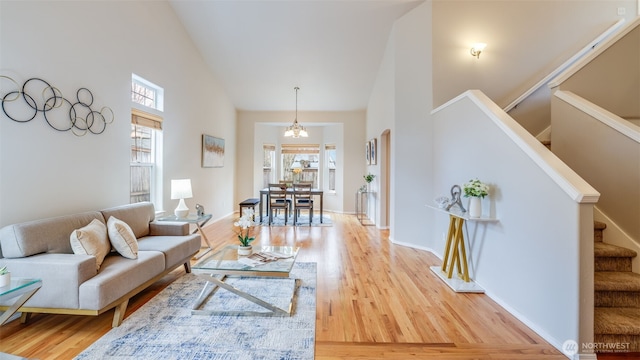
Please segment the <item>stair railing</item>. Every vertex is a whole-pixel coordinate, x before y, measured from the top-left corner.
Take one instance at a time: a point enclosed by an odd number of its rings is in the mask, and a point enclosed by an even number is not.
[[[515,108],[523,101],[533,93],[543,86],[549,83],[554,78],[578,60],[594,49],[601,41],[608,37],[621,27],[626,20],[622,18],[580,50],[574,55],[530,88],[503,109],[506,113]]]

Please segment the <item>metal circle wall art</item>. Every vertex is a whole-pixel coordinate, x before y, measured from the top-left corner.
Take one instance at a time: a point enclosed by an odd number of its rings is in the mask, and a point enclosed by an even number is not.
[[[93,108],[94,96],[88,88],[81,88],[77,90],[75,99],[71,100],[64,98],[61,91],[44,80],[39,78],[31,78],[25,81],[21,86],[11,77],[0,75],[0,89],[3,89],[2,85],[9,83],[10,90],[5,93],[0,92],[0,99],[2,110],[9,119],[19,123],[32,122],[40,113],[50,127],[58,131],[70,131],[77,136],[82,136],[89,132],[93,134],[100,134],[104,132],[107,126],[114,121],[114,114],[111,108],[104,106],[99,112]]]

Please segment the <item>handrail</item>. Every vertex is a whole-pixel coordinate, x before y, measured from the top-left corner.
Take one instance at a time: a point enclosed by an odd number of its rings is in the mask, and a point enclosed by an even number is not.
[[[573,56],[562,64],[525,92],[513,101],[503,109],[507,113],[518,105],[533,93],[543,86],[551,81],[555,77],[587,53],[592,50],[604,39],[610,35],[620,27],[626,21],[623,17],[587,45],[580,50]]]

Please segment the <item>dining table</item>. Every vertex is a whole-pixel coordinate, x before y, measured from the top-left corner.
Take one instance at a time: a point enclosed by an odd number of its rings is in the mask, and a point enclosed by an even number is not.
[[[263,204],[266,204],[266,211],[268,215],[269,209],[269,188],[265,188],[260,190],[260,196],[259,211],[260,223],[264,222],[263,221]],[[323,195],[324,191],[320,189],[311,189],[311,197],[319,197],[320,213],[320,223],[324,222],[323,221]],[[293,188],[286,188],[287,195],[293,196],[294,192],[295,192]],[[267,201],[262,201],[264,197]]]

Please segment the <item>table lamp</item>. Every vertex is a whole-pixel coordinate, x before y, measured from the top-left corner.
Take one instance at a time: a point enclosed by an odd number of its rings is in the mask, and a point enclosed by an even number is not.
[[[174,211],[175,216],[178,218],[183,218],[188,216],[189,210],[184,201],[185,198],[192,198],[192,192],[191,183],[190,179],[180,179],[176,180],[171,180],[171,200],[179,199],[178,205]]]

